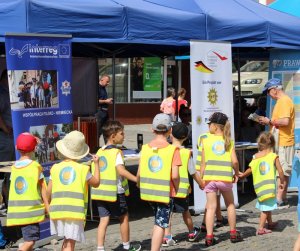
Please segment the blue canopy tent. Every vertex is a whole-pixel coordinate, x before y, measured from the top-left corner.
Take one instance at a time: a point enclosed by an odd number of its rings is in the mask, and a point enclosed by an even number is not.
[[[73,35],[74,52],[79,55],[98,56],[107,56],[113,53],[122,56],[145,54],[154,55],[180,55],[188,52],[190,39],[230,41],[233,47],[257,47],[300,48],[300,19],[259,4],[251,0],[188,0],[88,0],[84,1],[76,0],[12,0],[8,2],[4,0],[0,0],[0,16],[2,21],[0,25],[0,42],[4,42],[4,36],[6,32],[67,34]]]
[[[273,9],[287,13],[294,16],[300,17],[300,0],[289,0],[288,2],[283,0],[277,0],[275,1],[268,6],[271,7]]]

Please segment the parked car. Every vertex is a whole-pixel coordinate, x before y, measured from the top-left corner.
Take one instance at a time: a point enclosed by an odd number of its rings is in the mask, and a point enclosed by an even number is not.
[[[250,61],[241,67],[240,70],[241,93],[242,96],[254,96],[261,95],[262,93],[263,88],[268,79],[269,65],[269,61]],[[237,92],[238,90],[238,73],[236,72],[232,74],[232,79],[233,85],[235,88]]]

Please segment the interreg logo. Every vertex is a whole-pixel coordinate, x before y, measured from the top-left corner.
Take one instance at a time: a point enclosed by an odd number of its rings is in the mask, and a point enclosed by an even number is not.
[[[70,45],[66,44],[59,44],[56,46],[39,45],[37,44],[34,45],[30,44],[26,44],[20,49],[11,48],[9,52],[10,55],[15,55],[21,58],[25,53],[29,53],[29,57],[34,58],[69,58],[71,53],[70,52]]]

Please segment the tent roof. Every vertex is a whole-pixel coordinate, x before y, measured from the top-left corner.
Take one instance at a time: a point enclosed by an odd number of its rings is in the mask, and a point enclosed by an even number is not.
[[[68,34],[72,34],[75,48],[89,47],[89,53],[105,54],[119,50],[119,54],[125,50],[134,54],[142,54],[146,52],[158,55],[180,54],[185,53],[189,50],[189,39],[207,40],[230,41],[234,47],[257,47],[300,48],[300,19],[274,10],[250,0],[224,0],[220,1],[204,0],[83,0],[9,0],[0,0],[0,18],[5,21],[0,23],[0,42],[4,41],[5,32]]]

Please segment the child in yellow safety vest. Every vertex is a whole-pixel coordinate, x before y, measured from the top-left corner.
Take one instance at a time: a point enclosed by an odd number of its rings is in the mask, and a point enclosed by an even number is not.
[[[276,196],[276,169],[280,179],[280,186],[283,187],[284,180],[284,176],[282,168],[279,159],[278,155],[273,152],[275,144],[275,140],[273,135],[269,132],[262,132],[259,136],[257,141],[258,143],[258,152],[253,156],[253,160],[250,162],[249,167],[244,173],[240,173],[239,177],[244,178],[248,176],[252,173],[253,177],[253,183],[254,187],[257,197],[257,202],[256,206],[261,212],[260,218],[259,227],[257,231],[257,235],[262,235],[272,233],[272,229],[276,228],[277,222],[272,222],[272,210],[277,209]],[[266,229],[265,226],[266,222],[268,223]]]
[[[210,116],[208,123],[209,125],[210,137],[204,138],[202,141],[202,153],[200,174],[204,181],[202,187],[206,193],[207,200],[206,209],[206,222],[207,234],[205,240],[206,246],[214,245],[216,242],[213,235],[214,219],[217,205],[217,192],[220,191],[225,201],[229,220],[230,230],[230,239],[232,243],[238,242],[242,240],[240,233],[236,229],[236,214],[235,210],[233,192],[232,193],[233,182],[237,182],[239,173],[238,162],[234,147],[234,143],[231,139],[230,130],[230,123],[227,116],[219,111]]]
[[[7,220],[7,226],[21,226],[22,234],[24,242],[20,250],[32,250],[35,243],[39,238],[40,234],[39,223],[43,221],[45,217],[45,213],[48,212],[48,202],[46,190],[46,183],[45,183],[41,165],[31,159],[37,145],[37,141],[35,137],[29,133],[22,133],[17,137],[16,144],[16,149],[20,152],[20,157],[12,167],[9,194]]]
[[[112,216],[118,217],[120,222],[120,227],[121,237],[123,244],[123,250],[138,251],[142,248],[140,244],[134,244],[130,243],[129,220],[128,208],[125,196],[129,196],[129,188],[127,179],[136,183],[138,178],[125,169],[123,155],[121,150],[117,148],[117,145],[123,144],[124,138],[124,126],[118,121],[107,121],[102,128],[103,135],[107,142],[105,146],[98,150],[97,154],[99,157],[99,165],[101,176],[101,182],[100,186],[91,190],[91,199],[97,202],[97,206],[100,219],[98,228],[97,241],[98,244],[97,251],[101,251],[105,250],[104,245],[107,227],[108,227],[111,215]],[[92,165],[92,171],[96,170]]]
[[[179,186],[179,167],[182,165],[180,157],[180,153],[178,148],[168,143],[167,139],[171,132],[171,118],[166,114],[160,113],[155,116],[153,120],[152,127],[155,137],[149,143],[142,146],[140,161],[137,175],[139,180],[140,191],[141,199],[149,202],[154,211],[155,217],[154,227],[152,232],[151,251],[159,251],[161,247],[164,235],[164,229],[169,226],[169,220],[173,205],[173,198],[177,193]]]
[[[200,234],[200,227],[194,227],[193,222],[191,215],[189,211],[189,194],[191,190],[189,180],[189,175],[191,175],[196,182],[200,185],[201,184],[200,175],[196,170],[191,154],[191,150],[183,147],[182,145],[188,136],[189,131],[187,126],[180,121],[172,126],[172,135],[171,133],[172,144],[180,149],[180,154],[182,165],[179,169],[180,179],[179,188],[177,193],[174,198],[174,204],[173,211],[177,213],[182,213],[183,219],[189,231],[188,236],[188,241],[193,242],[197,240]],[[171,233],[171,221],[170,219],[169,227],[165,229],[165,235],[163,241],[162,246],[170,246],[176,244],[176,240],[173,239]]]
[[[217,191],[217,198],[216,217],[215,228],[218,228],[229,225],[228,224],[228,220],[226,217],[222,216],[221,207],[220,203],[221,195],[220,191]],[[198,139],[198,151],[196,161],[196,170],[199,171],[200,171],[201,162],[202,154],[202,140],[210,136],[211,134],[210,132],[206,132],[206,133],[201,134]],[[206,226],[206,208],[205,210],[202,223],[201,226],[201,232],[207,233]]]
[[[51,199],[49,212],[50,216],[50,229],[52,235],[56,234],[64,238],[61,250],[75,250],[75,245],[77,241],[81,242],[85,242],[84,228],[85,222],[88,199],[88,185],[95,187],[99,186],[100,180],[98,167],[94,176],[89,172],[90,166],[79,163],[77,161],[89,154],[89,148],[85,141],[84,135],[78,131],[72,131],[65,136],[62,140],[57,141],[56,146],[58,153],[58,157],[63,161],[53,165],[50,171],[50,174],[48,188],[48,194]],[[93,162],[97,168],[99,163],[98,157],[94,155],[93,158]]]

